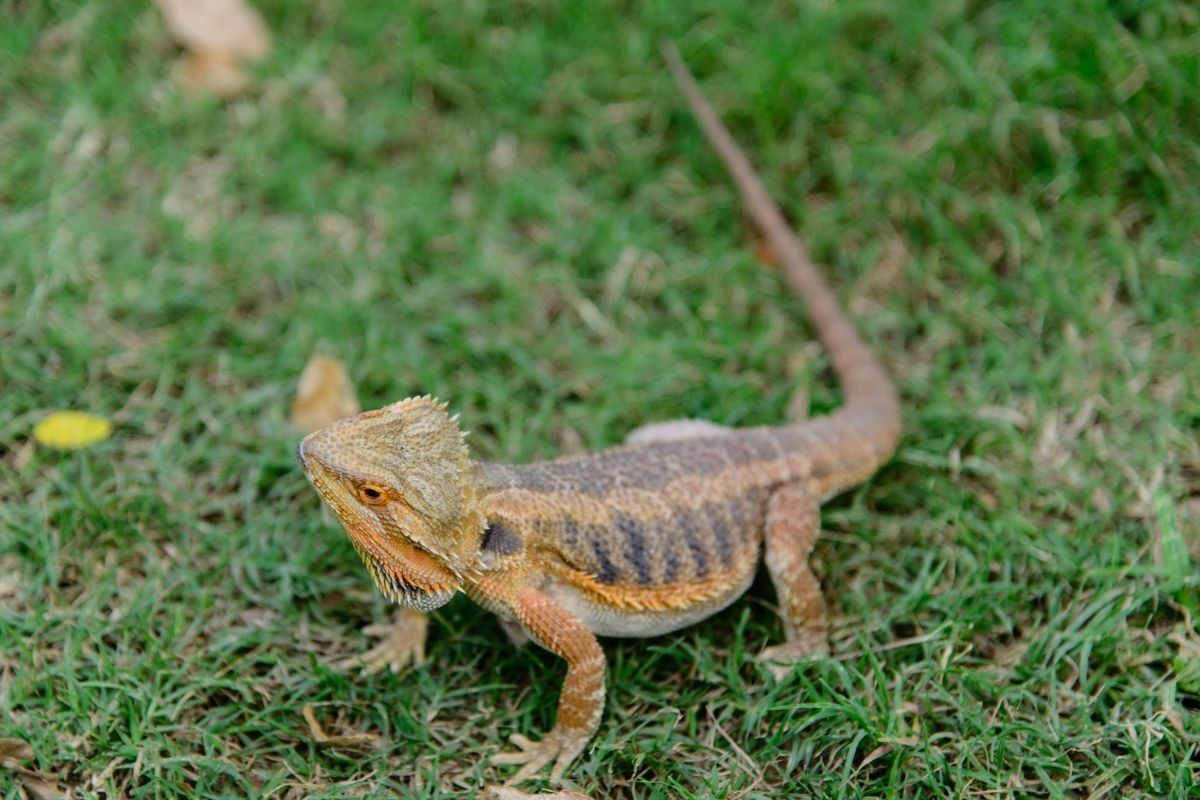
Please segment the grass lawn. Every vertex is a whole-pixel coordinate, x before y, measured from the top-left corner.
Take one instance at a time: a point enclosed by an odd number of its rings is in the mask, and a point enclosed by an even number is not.
[[[461,598],[434,614],[426,666],[366,679],[329,666],[370,646],[360,627],[390,615],[347,540],[298,471],[287,410],[301,367],[315,350],[344,358],[366,406],[432,392],[460,413],[479,457],[521,461],[614,444],[638,423],[692,415],[736,425],[782,422],[793,390],[806,391],[815,414],[837,406],[838,394],[797,302],[756,258],[733,191],[657,58],[656,40],[673,37],[897,380],[906,409],[899,455],[869,483],[829,503],[815,560],[833,613],[833,657],[776,685],[751,656],[781,634],[767,581],[714,620],[657,640],[608,642],[610,699],[601,731],[571,773],[572,786],[600,798],[935,797],[1196,797],[1200,759],[1200,11],[1185,2],[906,1],[634,3],[259,2],[276,40],[247,97],[224,104],[183,99],[169,79],[175,51],[152,4],[0,0],[0,736],[26,740],[36,756],[23,764],[81,797],[463,797],[513,771],[485,765],[513,730],[538,735],[550,725],[563,664],[543,651],[511,648],[494,620]],[[116,434],[91,449],[63,454],[30,445],[32,425],[59,407],[111,416]],[[374,732],[379,745],[358,751],[315,744],[301,713],[307,703],[331,733]],[[22,797],[18,773],[0,766],[0,797]]]

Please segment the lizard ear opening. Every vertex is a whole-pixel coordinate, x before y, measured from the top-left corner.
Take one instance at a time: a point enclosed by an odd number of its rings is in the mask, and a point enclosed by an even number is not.
[[[513,530],[501,522],[491,521],[484,531],[480,546],[480,556],[486,566],[494,567],[501,558],[519,553],[523,548],[523,542]]]

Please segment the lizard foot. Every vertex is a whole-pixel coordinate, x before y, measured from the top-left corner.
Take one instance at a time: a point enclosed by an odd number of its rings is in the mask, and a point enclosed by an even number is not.
[[[815,661],[828,656],[828,646],[823,636],[815,636],[794,639],[784,643],[764,648],[757,657],[772,674],[777,681],[782,681],[800,664],[807,661]]]
[[[373,624],[362,628],[365,634],[383,639],[378,644],[363,654],[335,662],[334,667],[342,671],[360,668],[365,675],[374,674],[387,667],[395,674],[410,663],[417,665],[423,663],[428,620],[426,614],[405,608],[399,611],[390,624]]]
[[[588,734],[574,734],[562,732],[558,728],[551,730],[541,741],[534,741],[520,734],[510,735],[510,742],[518,747],[518,751],[499,754],[491,757],[491,763],[499,765],[511,764],[524,766],[506,783],[513,784],[518,783],[531,777],[552,761],[551,779],[556,780],[560,778],[564,770],[583,750],[590,738]]]

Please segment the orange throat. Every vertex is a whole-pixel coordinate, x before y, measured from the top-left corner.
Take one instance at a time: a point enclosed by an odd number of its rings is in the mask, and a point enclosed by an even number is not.
[[[437,608],[449,601],[460,588],[459,580],[428,553],[395,537],[385,548],[375,536],[347,529],[352,544],[362,559],[377,587],[389,600],[401,605],[427,611]]]

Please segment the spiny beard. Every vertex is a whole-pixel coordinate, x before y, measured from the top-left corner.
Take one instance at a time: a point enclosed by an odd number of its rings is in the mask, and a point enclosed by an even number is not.
[[[456,593],[454,589],[431,592],[413,585],[399,576],[388,572],[379,562],[356,546],[358,552],[377,587],[388,600],[399,605],[425,612],[434,610],[446,604]]]

